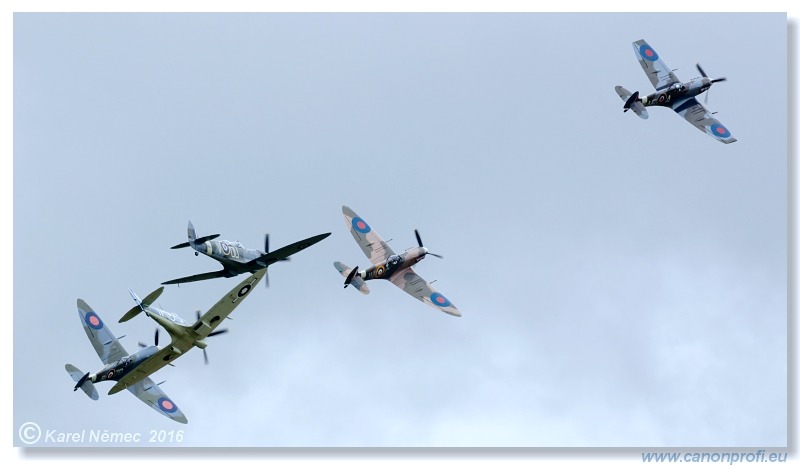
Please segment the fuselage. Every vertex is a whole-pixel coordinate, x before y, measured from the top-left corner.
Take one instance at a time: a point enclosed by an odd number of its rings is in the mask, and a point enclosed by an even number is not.
[[[641,98],[641,103],[645,106],[660,106],[671,107],[676,100],[687,99],[698,95],[708,90],[712,84],[710,78],[697,78],[684,83],[676,83],[664,89],[655,92],[645,97]]]
[[[115,362],[110,363],[97,372],[89,375],[88,379],[93,383],[110,380],[117,381],[121,379],[153,355],[159,351],[158,347],[154,346],[148,346],[133,354],[124,357]]]
[[[358,274],[363,280],[382,279],[389,279],[395,273],[401,270],[414,265],[426,257],[428,250],[423,247],[416,247],[408,250],[399,255],[397,254],[390,256],[387,260],[380,264],[370,267],[359,272]]]
[[[145,308],[146,315],[155,321],[168,332],[172,340],[171,344],[169,345],[171,353],[163,359],[170,361],[185,353],[194,346],[203,349],[208,345],[203,341],[217,324],[208,324],[199,321],[193,325],[189,323],[176,314],[151,306]]]
[[[246,272],[254,273],[257,270],[251,269],[242,269],[243,265],[266,254],[260,250],[245,248],[239,241],[217,240],[212,240],[199,244],[193,244],[192,247],[199,253],[204,254],[220,262],[231,272],[231,276]]]

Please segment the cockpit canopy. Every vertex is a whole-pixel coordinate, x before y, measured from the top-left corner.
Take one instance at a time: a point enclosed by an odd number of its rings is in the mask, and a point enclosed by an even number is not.
[[[394,254],[387,259],[387,263],[392,266],[398,265],[402,262],[402,258],[400,255]]]
[[[671,88],[676,91],[683,91],[685,87],[684,86],[682,83],[677,83],[673,85],[672,86]]]

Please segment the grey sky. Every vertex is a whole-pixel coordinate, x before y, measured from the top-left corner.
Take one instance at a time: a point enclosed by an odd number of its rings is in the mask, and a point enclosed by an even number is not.
[[[58,431],[102,430],[117,431],[184,430],[186,446],[785,446],[787,423],[787,352],[786,21],[782,14],[458,14],[150,15],[16,14],[14,29],[14,429],[27,420]],[[122,325],[115,321],[133,305],[127,287],[144,296],[165,280],[218,268],[212,260],[167,248],[182,241],[190,218],[201,235],[215,233],[257,248],[268,230],[274,248],[328,230],[334,235],[270,270],[271,289],[257,291],[234,314],[230,334],[209,339],[209,367],[195,350],[153,377],[190,418],[187,426],[171,423],[126,393],[107,397],[108,386],[99,385],[99,402],[74,392],[64,362],[92,372],[102,367],[77,320],[75,298],[84,298],[133,352],[137,341],[151,342],[155,323],[142,316]],[[342,222],[342,203],[357,211],[398,251],[415,245],[413,229],[419,229],[427,247],[446,258],[425,260],[416,270],[458,305],[462,319],[437,313],[389,284],[372,284],[368,297],[346,289],[331,262],[367,263]],[[644,37],[684,81],[696,76],[698,61],[711,76],[729,78],[710,90],[709,107],[739,140],[730,146],[716,142],[667,109],[653,109],[647,122],[624,113],[613,86],[652,91],[632,52],[631,42]],[[167,288],[160,304],[186,318],[206,309],[238,282],[233,278]]]

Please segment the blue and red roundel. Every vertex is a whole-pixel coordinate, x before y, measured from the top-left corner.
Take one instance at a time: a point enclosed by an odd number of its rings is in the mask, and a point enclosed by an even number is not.
[[[88,311],[84,318],[85,323],[90,327],[96,330],[99,330],[103,328],[103,323],[97,314],[92,311]]]
[[[451,303],[448,299],[438,292],[435,292],[429,296],[434,305],[442,307],[447,307],[451,305]]]
[[[642,44],[639,49],[640,56],[646,60],[653,62],[658,60],[660,58],[653,48],[646,44]]]
[[[165,397],[161,397],[157,402],[158,407],[162,410],[170,414],[176,412],[178,408],[171,400]]]
[[[361,233],[365,234],[371,231],[370,227],[364,220],[359,217],[354,217],[351,222],[354,230]]]
[[[710,128],[713,134],[718,137],[723,138],[727,138],[731,136],[731,133],[722,125],[718,123],[713,123]]]

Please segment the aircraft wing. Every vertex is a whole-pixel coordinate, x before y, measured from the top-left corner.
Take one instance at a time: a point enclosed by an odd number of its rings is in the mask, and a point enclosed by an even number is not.
[[[234,288],[203,315],[198,320],[192,327],[202,338],[206,336],[219,326],[222,322],[241,302],[252,290],[259,281],[263,278],[267,271],[266,269],[262,269],[251,275]]]
[[[162,283],[162,285],[178,284],[198,281],[216,278],[229,276],[225,269],[217,271],[198,274],[180,278],[167,281]]]
[[[172,349],[174,343],[163,348],[143,362],[120,379],[110,390],[108,394],[112,395],[122,390],[131,388],[147,379],[151,375],[165,366],[181,355],[174,353]],[[189,350],[183,350],[184,353]]]
[[[408,267],[397,272],[390,277],[391,282],[402,289],[407,293],[421,301],[441,311],[451,315],[460,317],[461,313],[445,296],[435,290],[410,267]]]
[[[343,206],[342,209],[344,217],[352,235],[365,254],[373,265],[377,265],[383,263],[389,256],[396,254],[381,237],[361,218],[347,206]]]
[[[672,109],[700,130],[726,144],[735,142],[737,139],[733,137],[728,129],[720,122],[703,106],[693,97],[688,99],[676,100],[672,105]]]
[[[174,402],[149,378],[146,378],[127,388],[130,392],[143,402],[151,407],[161,414],[180,423],[187,423],[188,421],[186,417]]]
[[[285,259],[311,246],[328,237],[332,233],[324,233],[294,243],[283,247],[277,250],[267,253],[256,259],[250,261],[245,265],[258,269],[265,268],[274,263]]]
[[[660,90],[680,81],[672,71],[649,44],[644,40],[639,40],[633,43],[633,47],[636,56],[640,64],[651,83],[656,90]]]
[[[85,331],[96,352],[104,364],[108,364],[117,361],[128,354],[124,348],[105,324],[86,302],[81,299],[77,300],[78,313]]]

